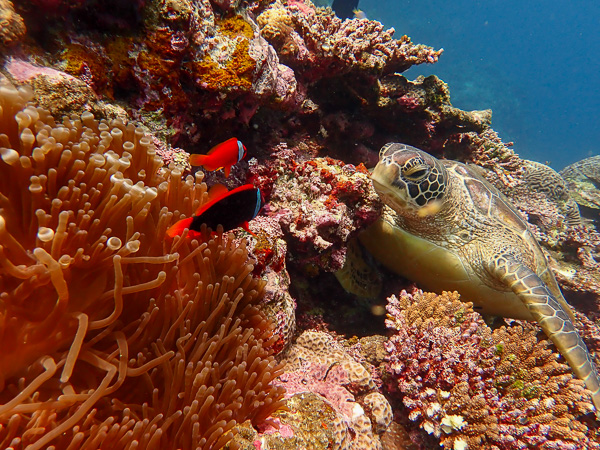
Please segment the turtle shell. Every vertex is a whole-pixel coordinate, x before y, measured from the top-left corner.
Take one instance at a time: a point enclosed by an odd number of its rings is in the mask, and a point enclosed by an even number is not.
[[[455,162],[449,162],[447,169],[455,173],[458,179],[463,181],[466,189],[473,202],[473,204],[483,215],[495,218],[512,230],[520,235],[528,231],[528,224],[514,208],[506,197],[495,187],[482,177],[479,167],[472,165],[467,165]]]
[[[444,161],[447,165],[447,169],[455,174],[462,181],[474,205],[483,215],[495,219],[521,237],[523,244],[533,251],[535,263],[535,271],[550,290],[571,316],[571,310],[564,298],[556,280],[549,267],[546,258],[529,228],[528,224],[521,215],[512,205],[508,199],[494,186],[483,177],[482,169],[472,164],[466,165],[458,162]]]

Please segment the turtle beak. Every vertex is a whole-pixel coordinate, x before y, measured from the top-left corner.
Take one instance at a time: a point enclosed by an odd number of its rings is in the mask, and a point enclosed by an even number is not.
[[[371,177],[374,186],[377,192],[381,194],[382,192],[389,191],[393,190],[392,185],[393,181],[397,179],[398,175],[398,166],[384,162],[380,161],[376,166],[372,172]]]
[[[398,166],[394,164],[385,164],[380,161],[376,166],[371,176],[374,188],[377,193],[386,204],[394,209],[398,208],[403,209],[408,206],[402,193],[403,189],[399,189],[394,183],[398,178]]]
[[[380,162],[376,166],[371,176],[374,188],[384,203],[393,209],[398,213],[402,215],[409,213],[418,213],[422,208],[415,204],[408,192],[408,187],[400,175],[398,165],[393,163]]]

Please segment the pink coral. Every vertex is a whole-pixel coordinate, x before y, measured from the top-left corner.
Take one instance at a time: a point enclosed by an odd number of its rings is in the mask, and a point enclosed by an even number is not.
[[[306,362],[303,368],[299,370],[282,374],[275,383],[285,388],[287,397],[291,397],[295,394],[303,392],[309,392],[318,393],[329,401],[337,410],[348,418],[352,418],[355,401],[355,397],[342,385],[350,384],[347,371],[337,363],[327,364]]]
[[[269,207],[270,213],[278,218],[282,227],[288,237],[288,242],[297,259],[297,263],[332,272],[338,270],[343,266],[346,254],[346,242],[360,230],[377,220],[381,210],[381,202],[372,188],[364,166],[360,168],[328,158],[317,158],[301,164],[289,164],[274,184]]]
[[[35,65],[18,58],[9,58],[8,62],[6,63],[5,68],[14,79],[19,82],[24,82],[41,75],[45,75],[51,78],[64,79],[68,81],[76,81],[76,78],[64,72],[59,71],[49,67],[43,67]]]
[[[312,395],[317,394],[336,412],[333,432],[335,436],[333,447],[317,447],[344,450],[361,450],[382,449],[378,435],[384,433],[391,421],[391,407],[385,397],[376,392],[369,392],[376,388],[366,369],[354,358],[331,336],[325,333],[308,331],[301,335],[286,356],[286,372],[279,377],[276,383],[286,389],[286,398],[292,400],[300,395],[306,395],[309,391]],[[354,395],[369,393],[359,400]]]

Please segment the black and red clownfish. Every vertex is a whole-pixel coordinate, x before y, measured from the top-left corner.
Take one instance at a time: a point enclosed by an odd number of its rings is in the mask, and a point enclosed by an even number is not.
[[[200,236],[200,231],[203,224],[215,231],[218,225],[222,225],[225,232],[241,226],[248,231],[248,222],[256,217],[261,207],[261,194],[259,189],[251,184],[244,185],[229,191],[224,185],[216,184],[209,192],[209,201],[198,208],[195,214],[191,217],[180,220],[170,227],[167,231],[168,237],[174,237],[183,233],[185,229],[189,229],[188,236],[193,237]]]
[[[217,170],[222,168],[225,172],[225,176],[228,177],[230,173],[232,166],[236,164],[244,158],[247,153],[245,146],[236,138],[231,138],[215,146],[205,155],[196,154],[190,155],[189,161],[192,166],[202,166],[207,170],[212,171]]]

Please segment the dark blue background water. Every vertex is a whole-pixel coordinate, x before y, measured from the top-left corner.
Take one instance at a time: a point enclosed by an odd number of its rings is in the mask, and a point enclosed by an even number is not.
[[[583,158],[600,153],[598,114],[600,110],[600,0],[540,0],[436,1],[361,0],[359,6],[368,16],[396,29],[396,39],[406,33],[415,42],[445,49],[439,63],[411,68],[404,75],[413,80],[418,75],[435,74],[449,84],[453,105],[466,110],[491,108],[493,112],[492,126],[505,142],[514,141],[514,150],[525,158],[549,162],[556,169]]]

